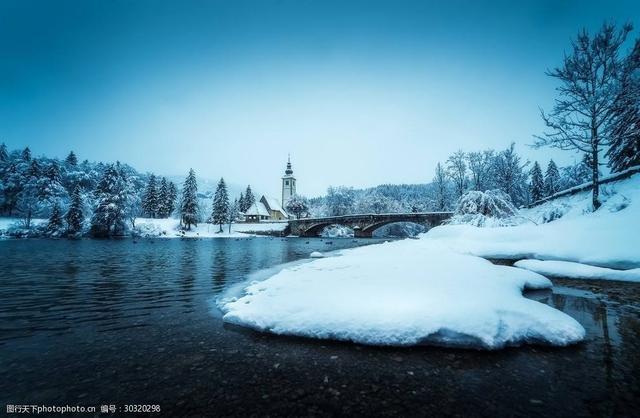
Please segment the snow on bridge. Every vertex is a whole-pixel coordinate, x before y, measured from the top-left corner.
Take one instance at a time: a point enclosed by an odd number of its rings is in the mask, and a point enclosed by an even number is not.
[[[361,214],[314,218],[304,218],[289,221],[290,230],[290,234],[305,237],[317,236],[326,227],[332,225],[341,225],[351,227],[354,231],[354,236],[363,238],[372,237],[373,231],[387,224],[401,222],[410,222],[424,226],[428,229],[440,225],[452,216],[454,212],[428,212],[424,213],[399,213],[377,214]]]

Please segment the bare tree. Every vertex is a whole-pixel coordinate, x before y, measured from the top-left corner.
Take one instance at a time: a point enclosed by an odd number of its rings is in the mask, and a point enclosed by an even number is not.
[[[457,197],[461,197],[465,192],[467,185],[467,173],[466,158],[465,154],[462,150],[458,150],[447,159],[447,173],[452,180],[454,184]]]
[[[615,109],[622,96],[619,86],[625,60],[621,55],[622,46],[632,28],[631,24],[624,25],[620,31],[613,24],[604,24],[598,33],[592,37],[584,29],[572,43],[572,52],[565,56],[562,66],[547,72],[549,76],[556,78],[562,83],[557,89],[560,96],[556,101],[552,111],[548,114],[541,110],[541,116],[549,130],[537,138],[535,145],[539,147],[546,145],[565,150],[577,150],[590,154],[593,190],[592,201],[594,211],[600,206],[599,195],[599,153],[611,144]]]
[[[446,210],[448,205],[447,180],[446,173],[439,161],[435,170],[435,175],[433,179],[433,183],[435,187],[436,191],[436,209],[440,211]]]
[[[486,150],[484,151],[467,153],[467,158],[473,189],[479,191],[485,191],[488,187],[488,177],[490,176],[494,157],[494,150]]]

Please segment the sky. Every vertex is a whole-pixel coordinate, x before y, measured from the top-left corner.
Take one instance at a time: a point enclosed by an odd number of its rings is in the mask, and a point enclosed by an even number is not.
[[[531,148],[532,135],[544,131],[538,108],[551,108],[557,84],[544,71],[560,64],[572,38],[582,29],[595,30],[605,21],[640,23],[640,1],[374,1],[293,0],[233,1],[93,0],[71,1],[1,0],[0,5],[0,140],[12,149],[30,146],[34,154],[63,157],[73,149],[81,159],[127,162],[140,171],[183,176],[192,167],[200,177],[216,179],[222,176],[232,185],[251,184],[255,191],[280,196],[280,180],[290,153],[299,193],[309,196],[322,195],[329,185],[365,187],[386,183],[426,183],[432,179],[435,165],[456,150],[504,149],[513,141],[526,158],[544,163],[552,157],[564,165],[578,158],[571,152]]]

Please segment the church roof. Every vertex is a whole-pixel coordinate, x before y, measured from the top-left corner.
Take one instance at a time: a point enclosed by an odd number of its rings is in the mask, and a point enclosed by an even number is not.
[[[268,209],[275,211],[280,211],[283,215],[287,216],[288,215],[285,209],[281,206],[280,202],[276,199],[268,196],[263,195],[261,199],[260,200],[266,207]]]
[[[245,216],[270,216],[270,215],[264,204],[262,202],[258,201],[253,204],[250,208],[245,211]]]

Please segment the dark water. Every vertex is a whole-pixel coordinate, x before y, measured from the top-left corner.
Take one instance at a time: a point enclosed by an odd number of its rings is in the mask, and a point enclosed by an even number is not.
[[[0,404],[82,405],[87,406],[139,404],[158,405],[166,416],[255,415],[353,415],[576,416],[638,416],[640,399],[640,286],[622,283],[559,281],[553,292],[532,292],[529,296],[569,313],[587,328],[587,342],[569,348],[527,347],[490,352],[425,347],[407,348],[375,348],[350,344],[271,336],[224,325],[213,303],[219,294],[256,271],[308,257],[313,250],[327,251],[376,241],[257,238],[252,239],[79,241],[0,241]]]

